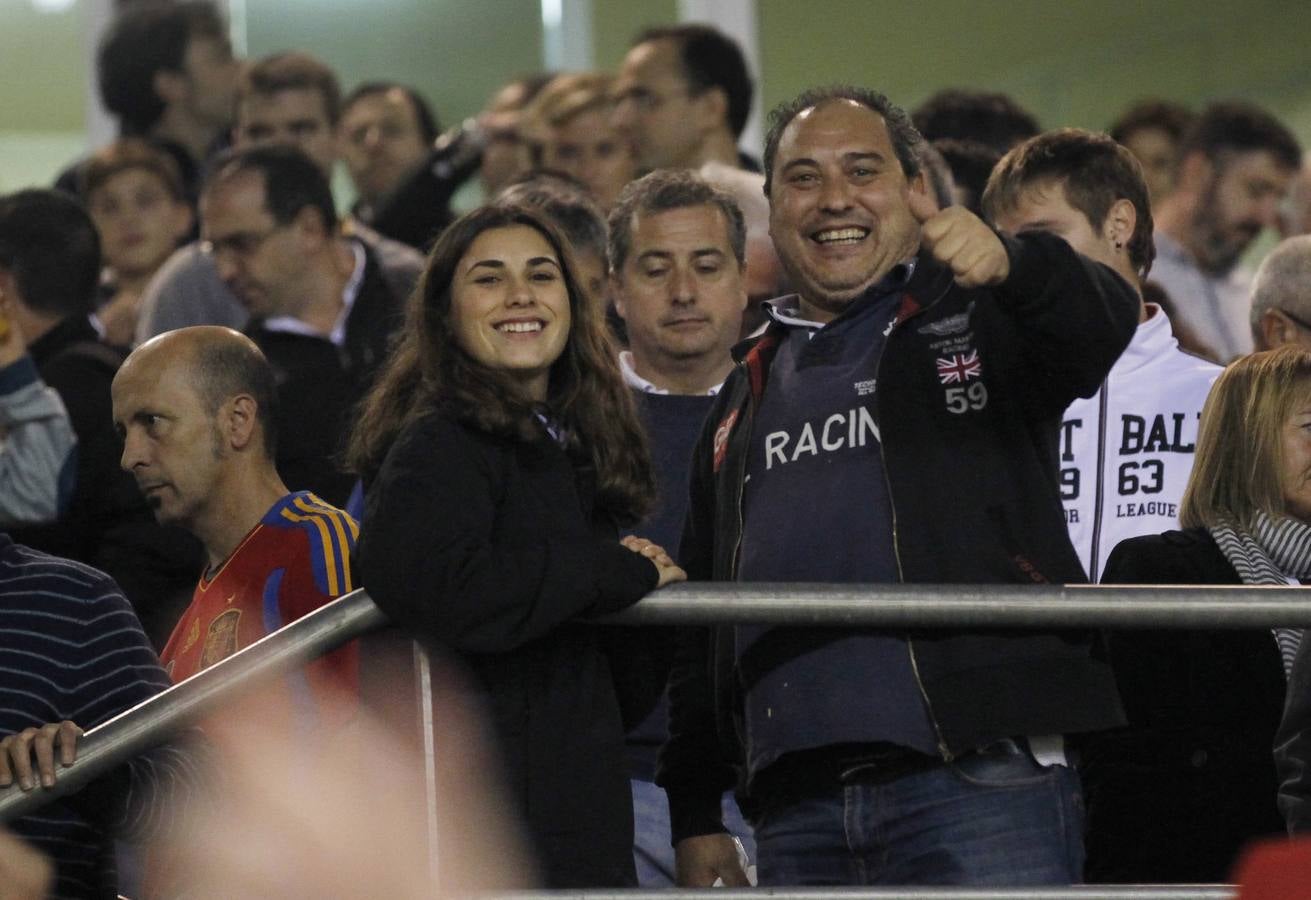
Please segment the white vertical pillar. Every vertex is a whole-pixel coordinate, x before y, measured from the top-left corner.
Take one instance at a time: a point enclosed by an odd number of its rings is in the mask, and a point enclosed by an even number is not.
[[[219,7],[225,10],[229,26],[229,38],[235,55],[239,58],[245,58],[248,54],[247,0],[216,0]]]
[[[678,13],[680,21],[705,23],[713,25],[736,40],[742,48],[755,83],[751,113],[740,141],[743,148],[758,156],[763,151],[763,136],[760,89],[761,85],[757,0],[678,0]]]
[[[81,6],[84,56],[86,63],[86,74],[84,94],[85,104],[84,123],[87,149],[95,149],[117,138],[117,123],[102,106],[99,93],[96,66],[99,43],[113,17],[117,0],[84,0]]]
[[[592,15],[592,0],[541,0],[541,8],[543,35],[543,67],[549,70],[572,71],[591,69],[594,65]]]

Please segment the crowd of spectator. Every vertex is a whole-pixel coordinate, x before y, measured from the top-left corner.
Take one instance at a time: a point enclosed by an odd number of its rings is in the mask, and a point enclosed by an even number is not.
[[[1013,97],[966,88],[941,91],[911,111],[867,86],[814,86],[771,112],[762,160],[739,146],[756,89],[740,46],[710,25],[663,26],[638,33],[616,71],[517,74],[476,116],[447,129],[416,87],[378,78],[344,90],[331,66],[304,49],[236,60],[211,0],[149,0],[120,10],[98,48],[97,82],[121,136],[63,170],[54,186],[0,195],[0,671],[0,787],[50,788],[87,730],[359,586],[445,668],[488,732],[477,775],[491,819],[524,853],[507,883],[553,887],[887,885],[1003,886],[1224,881],[1250,841],[1311,828],[1311,652],[1299,629],[1127,631],[851,628],[747,625],[626,629],[594,622],[671,582],[1300,585],[1311,579],[1311,168],[1290,128],[1259,104],[1221,98],[1198,109],[1159,98],[1132,103],[1103,133],[1040,122]],[[353,643],[255,692],[79,792],[8,824],[53,866],[0,839],[0,867],[21,897],[225,895],[224,876],[190,862],[209,839],[194,813],[225,793],[225,761],[242,758],[250,726],[317,757],[369,723],[361,649]],[[330,181],[342,163],[356,202],[339,214]],[[1281,240],[1261,261],[1249,252],[1267,230]]]

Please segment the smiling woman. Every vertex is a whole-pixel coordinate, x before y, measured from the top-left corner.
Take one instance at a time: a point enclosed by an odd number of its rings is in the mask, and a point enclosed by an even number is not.
[[[525,396],[537,404],[546,402],[551,368],[562,353],[571,327],[569,290],[562,265],[546,236],[527,225],[514,225],[480,233],[458,263],[450,291],[456,341],[471,357],[490,369],[502,371],[524,389]]]
[[[658,670],[648,673],[644,695],[616,687],[639,682],[628,676],[639,657],[616,631],[587,623],[589,619],[631,605],[656,586],[686,577],[661,548],[639,538],[617,539],[617,527],[640,519],[653,495],[652,473],[642,433],[598,309],[580,289],[571,255],[557,232],[533,211],[511,206],[479,208],[451,225],[434,248],[394,358],[363,405],[351,448],[351,460],[366,482],[366,503],[357,560],[364,585],[381,608],[416,639],[460,658],[484,692],[510,791],[541,864],[544,882],[551,888],[634,885],[631,802],[623,746],[624,729],[646,715],[664,684]]]

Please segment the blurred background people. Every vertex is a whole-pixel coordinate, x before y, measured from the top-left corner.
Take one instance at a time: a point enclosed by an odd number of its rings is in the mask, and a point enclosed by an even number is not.
[[[149,280],[195,228],[194,198],[188,199],[177,166],[170,157],[139,138],[124,138],[104,147],[85,162],[82,172],[82,196],[100,237],[103,260],[99,302],[92,319],[105,342],[116,347],[130,347],[134,341],[142,295]]]
[[[307,752],[303,740],[249,722],[236,732],[225,760],[225,791],[180,811],[185,825],[159,845],[187,874],[188,896],[237,898],[294,897],[385,897],[389,900],[459,900],[480,894],[528,890],[540,882],[507,799],[507,792],[496,763],[496,747],[465,679],[439,657],[433,661],[431,710],[439,730],[434,759],[426,760],[420,747],[380,719],[362,717],[358,727],[346,730],[330,743]],[[0,874],[9,859],[0,855]]]
[[[89,318],[95,308],[101,265],[99,242],[92,220],[76,201],[57,190],[28,190],[0,197],[0,292],[42,380],[59,393],[77,438],[76,468],[69,503],[61,516],[51,523],[9,529],[18,542],[103,569],[123,588],[156,647],[160,647],[185,603],[200,562],[198,545],[183,531],[159,527],[130,477],[118,468],[119,442],[111,417],[110,385],[124,354],[101,340]]]
[[[507,186],[531,169],[529,146],[523,127],[524,110],[538,93],[554,76],[550,72],[517,77],[497,90],[481,113],[456,125],[436,137],[409,176],[373,205],[354,210],[359,219],[386,237],[426,251],[453,219],[452,207],[467,200],[461,195],[472,178],[483,201],[489,202]]]
[[[217,275],[252,315],[245,329],[273,366],[280,399],[274,418],[280,438],[276,453],[277,471],[292,491],[311,491],[332,505],[345,506],[356,478],[343,469],[340,458],[355,407],[387,359],[392,335],[402,322],[405,296],[393,290],[377,256],[363,241],[341,235],[328,181],[319,167],[294,146],[272,145],[237,151],[219,159],[202,192],[201,209],[206,252]]]
[[[1275,802],[1277,783],[1271,750],[1285,701],[1285,672],[1292,664],[1301,629],[1125,630],[1108,633],[1108,649],[1129,723],[1127,728],[1089,737],[1082,751],[1088,806],[1088,879],[1095,882],[1206,883],[1223,881],[1244,843],[1284,828]],[[1130,539],[1113,550],[1101,582],[1109,584],[1299,584],[1311,579],[1311,352],[1288,347],[1242,357],[1218,377],[1203,411],[1195,459],[1179,518],[1184,530]]]
[[[1127,148],[1141,164],[1152,202],[1159,204],[1174,187],[1183,139],[1196,120],[1196,114],[1182,104],[1163,100],[1144,100],[1132,105],[1109,126],[1108,133],[1113,139]]]
[[[1179,316],[1203,343],[1206,357],[1224,365],[1253,347],[1248,313],[1249,278],[1238,268],[1239,258],[1265,229],[1275,227],[1281,202],[1301,164],[1302,152],[1297,139],[1278,119],[1254,104],[1229,100],[1207,106],[1182,141],[1176,186],[1155,208],[1157,259],[1151,277],[1171,296]]]
[[[524,111],[537,95],[554,77],[554,73],[543,72],[518,76],[499,88],[490,99],[476,121],[482,139],[479,170],[479,176],[484,198],[492,198],[530,167],[527,148],[521,129]]]
[[[143,138],[170,156],[177,167],[188,202],[194,206],[206,158],[226,139],[233,115],[233,100],[239,68],[227,36],[227,24],[210,0],[184,0],[180,2],[148,1],[122,5],[99,45],[96,63],[97,83],[104,108],[118,119],[121,135]],[[57,186],[73,194],[79,190],[79,165],[74,165],[59,176]]]
[[[6,311],[9,302],[0,290],[0,528],[26,523],[50,522],[58,518],[70,500],[76,469],[76,439],[65,407],[57,392],[41,380],[35,364],[28,354],[18,326]]]
[[[1268,254],[1257,271],[1253,283],[1250,302],[1250,323],[1256,350],[1266,350],[1288,344],[1297,344],[1311,349],[1311,235],[1302,235],[1285,239]]]
[[[556,76],[537,95],[524,112],[524,129],[534,167],[565,173],[581,181],[604,213],[613,206],[621,190],[635,176],[636,166],[631,145],[611,124],[610,76],[600,73],[570,73]]]
[[[440,131],[437,118],[425,99],[414,88],[391,81],[369,81],[358,86],[343,100],[341,117],[337,127],[340,156],[346,167],[356,192],[352,214],[364,224],[371,224],[380,206],[396,198],[398,191],[423,164]]]
[[[939,153],[951,172],[953,201],[978,215],[983,216],[981,200],[990,174],[1001,157],[1002,153],[978,141],[952,138],[940,138],[930,142],[930,146]]]
[[[1041,130],[1036,118],[1009,95],[1001,93],[952,88],[936,92],[911,112],[912,122],[925,140],[932,142],[944,139],[975,141],[1001,155],[1022,141],[1038,134]]]
[[[739,149],[738,143],[750,114],[754,86],[743,52],[733,39],[707,24],[682,24],[648,29],[639,34],[621,64],[614,86],[614,125],[632,142],[641,171],[672,167],[696,169],[709,162],[760,171],[760,163]]]
[[[951,173],[952,202],[982,216],[981,199],[991,171],[1002,155],[1018,144],[1038,134],[1041,130],[1035,117],[1008,94],[952,88],[936,92],[912,112],[912,121],[927,143],[936,151]],[[932,177],[931,166],[927,174]]]
[[[1281,236],[1288,237],[1311,233],[1311,159],[1304,155],[1302,165],[1281,208],[1279,216],[1279,228]]]
[[[329,184],[339,149],[335,131],[341,105],[339,85],[332,69],[311,54],[291,50],[255,60],[245,69],[239,85],[234,149],[243,150],[274,145],[298,147],[317,166]],[[220,278],[212,258],[196,242],[177,251],[151,280],[141,305],[136,337],[139,343],[165,331],[190,325],[215,324],[242,330],[252,314]],[[410,292],[422,266],[422,258],[413,248],[382,237],[348,217],[343,220],[343,232],[370,249],[391,292],[402,297]]]

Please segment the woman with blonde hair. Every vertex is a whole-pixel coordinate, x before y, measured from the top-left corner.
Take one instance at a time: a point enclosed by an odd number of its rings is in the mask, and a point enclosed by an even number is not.
[[[1130,727],[1092,739],[1083,750],[1083,771],[1088,800],[1088,880],[1125,882],[1217,882],[1226,879],[1238,850],[1251,839],[1280,831],[1272,746],[1286,694],[1286,674],[1302,634],[1298,629],[1122,631],[1109,634],[1108,645]],[[1240,358],[1218,377],[1203,409],[1192,471],[1179,513],[1183,530],[1125,540],[1110,555],[1102,583],[1135,584],[1296,585],[1311,577],[1311,351],[1288,347]]]
[[[602,73],[585,72],[560,74],[547,84],[525,111],[523,130],[534,166],[572,176],[584,184],[595,202],[606,212],[613,206],[624,186],[636,176],[636,162],[631,145],[611,124],[610,76]]]

